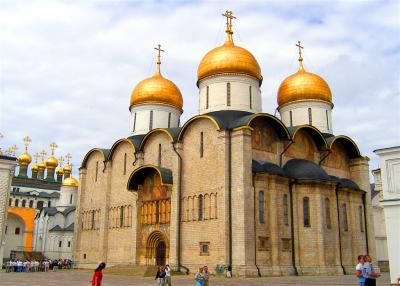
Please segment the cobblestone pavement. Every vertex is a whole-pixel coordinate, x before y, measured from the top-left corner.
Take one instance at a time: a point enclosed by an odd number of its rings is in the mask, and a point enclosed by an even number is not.
[[[91,285],[89,281],[90,280],[91,272],[80,270],[62,270],[57,272],[39,273],[10,273],[0,272],[0,285],[4,286],[87,286]],[[274,277],[246,279],[232,279],[228,280],[223,278],[212,278],[210,286],[243,286],[241,285],[256,286],[295,285],[302,286],[357,285],[354,274],[345,276],[335,276],[325,277],[311,276],[289,277]],[[124,276],[119,276],[107,274],[104,277],[102,286],[155,286],[156,284],[153,278],[147,278]],[[173,286],[195,286],[193,277],[183,276],[173,277]],[[386,272],[378,281],[377,285],[382,286],[389,285],[389,277]]]

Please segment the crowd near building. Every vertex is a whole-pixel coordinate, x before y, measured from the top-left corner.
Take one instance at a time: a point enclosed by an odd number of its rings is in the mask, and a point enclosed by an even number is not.
[[[263,81],[261,69],[255,57],[248,50],[234,44],[232,24],[233,14],[228,10],[224,15],[226,19],[226,42],[210,51],[200,60],[196,83],[199,89],[199,113],[181,125],[180,117],[183,111],[182,94],[176,85],[161,74],[161,47],[157,45],[158,56],[155,74],[138,83],[131,94],[130,101],[131,124],[128,137],[119,139],[110,147],[94,148],[87,153],[80,168],[77,210],[74,237],[74,259],[78,267],[94,267],[98,261],[105,261],[109,265],[160,265],[168,263],[175,269],[195,271],[199,266],[208,265],[211,271],[220,267],[232,267],[233,275],[252,276],[263,275],[313,274],[320,275],[353,273],[359,254],[369,253],[375,257],[374,227],[372,217],[368,158],[361,154],[356,143],[348,135],[334,135],[332,121],[333,97],[328,84],[323,78],[307,70],[304,63],[301,42],[296,43],[299,53],[299,70],[284,79],[276,93],[279,116],[263,113],[260,87]]]
[[[34,154],[34,165],[29,170],[29,166],[32,162],[32,157],[28,151],[28,146],[31,140],[28,136],[24,138],[25,148],[19,156],[15,155],[17,149],[15,145],[7,149],[5,154],[1,153],[2,159],[12,161],[18,165],[9,172],[10,180],[10,185],[3,197],[5,206],[1,206],[4,212],[5,222],[3,232],[2,257],[4,261],[20,261],[27,263],[34,260],[41,261],[47,259],[72,259],[72,242],[78,181],[71,177],[72,167],[70,163],[71,155],[67,153],[65,166],[62,165],[64,158],[55,159],[54,153],[57,147],[55,143],[50,144],[51,151],[50,156],[46,158],[46,151]]]

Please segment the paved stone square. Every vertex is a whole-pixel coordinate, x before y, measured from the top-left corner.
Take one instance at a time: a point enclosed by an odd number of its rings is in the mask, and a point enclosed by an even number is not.
[[[90,285],[91,272],[80,270],[62,270],[57,272],[39,273],[10,273],[0,272],[0,285],[5,286],[86,286]],[[253,279],[238,279],[212,278],[210,285],[213,286],[240,286],[244,285],[255,286],[295,285],[304,286],[351,285],[357,285],[354,274],[344,276],[318,277],[315,276],[285,277],[251,278]],[[104,277],[102,286],[154,286],[156,284],[153,278],[148,278],[125,276],[106,274]],[[194,281],[191,275],[185,276],[173,277],[173,286],[186,286],[195,285]],[[379,279],[377,285],[389,285],[389,277],[386,272],[381,279]]]

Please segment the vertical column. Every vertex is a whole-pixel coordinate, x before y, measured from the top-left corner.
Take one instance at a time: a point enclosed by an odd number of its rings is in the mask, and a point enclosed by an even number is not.
[[[102,224],[100,224],[100,231],[102,242],[101,240],[102,261],[107,261],[108,253],[108,245],[109,223],[109,211],[111,192],[111,188],[112,166],[112,161],[108,161],[104,164],[106,164],[104,172],[105,174],[106,187],[105,190],[105,200],[103,206],[101,207],[100,218],[100,222],[102,222]]]
[[[81,220],[82,208],[81,206],[86,189],[86,182],[87,168],[79,168],[79,185],[77,193],[77,200],[76,205],[75,218],[73,238],[74,243],[73,244],[73,260],[77,264],[79,264],[82,258],[81,247],[81,237],[82,227]]]
[[[269,204],[267,211],[267,217],[269,216],[270,220],[269,223],[271,247],[271,256],[272,268],[273,272],[272,275],[281,275],[279,264],[279,232],[278,209],[279,204],[278,198],[278,191],[276,188],[276,176],[268,176],[268,180],[269,184],[267,193],[268,193],[270,197]]]
[[[254,225],[255,223],[253,214],[254,210],[254,200],[252,186],[252,159],[251,130],[246,128],[231,132],[231,178],[232,182],[231,186],[232,206],[232,258],[233,270],[237,275],[244,276],[258,276],[258,271],[255,265],[255,255],[254,250],[255,246],[254,237]]]
[[[375,234],[373,220],[373,216],[371,200],[370,182],[369,163],[369,157],[362,157],[360,158],[352,159],[350,163],[350,171],[351,179],[357,183],[360,188],[366,192],[365,206],[366,214],[365,220],[366,219],[367,230],[368,244],[368,252],[372,257],[376,257],[375,248]]]
[[[319,271],[320,274],[326,274],[324,271],[326,265],[325,262],[325,255],[324,246],[325,242],[324,235],[324,213],[325,207],[323,203],[323,197],[321,193],[322,186],[316,186],[316,190],[318,191],[316,195],[316,205],[315,203],[317,215],[316,216],[316,228],[317,234],[316,232],[317,240],[318,262],[320,270]]]

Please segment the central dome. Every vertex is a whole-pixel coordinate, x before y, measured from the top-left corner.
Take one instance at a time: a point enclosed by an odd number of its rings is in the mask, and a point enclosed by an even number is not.
[[[19,164],[24,165],[29,165],[31,163],[32,159],[30,155],[25,151],[26,152],[24,152],[19,156],[17,160],[18,160]]]
[[[233,73],[248,75],[254,77],[260,81],[262,80],[261,69],[255,57],[247,50],[239,46],[235,46],[231,37],[230,36],[222,46],[215,48],[207,53],[202,59],[198,68],[198,79],[199,81],[209,76],[216,75],[216,74]]]
[[[58,161],[54,156],[50,156],[46,161],[45,163],[47,168],[56,168],[58,165]]]
[[[131,95],[130,102],[130,106],[134,105],[143,104],[164,104],[172,106],[177,108],[181,110],[183,106],[183,101],[181,93],[178,87],[171,81],[163,77],[158,69],[157,71],[153,76],[143,80],[136,86]]]

